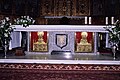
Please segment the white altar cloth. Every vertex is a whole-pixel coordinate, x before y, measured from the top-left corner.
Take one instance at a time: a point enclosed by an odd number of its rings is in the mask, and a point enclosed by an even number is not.
[[[12,40],[10,42],[9,47],[10,51],[12,48],[19,47],[21,46],[21,41],[22,35],[21,37],[21,32],[17,31],[13,31],[15,32],[12,32],[11,36]]]
[[[21,39],[22,35],[21,37],[21,31],[31,32],[35,31],[33,32],[38,31],[49,31],[47,32],[52,31],[71,31],[76,32],[74,31],[84,32],[82,31],[91,32],[108,32],[106,31],[105,31],[104,27],[107,27],[104,25],[105,26],[91,25],[31,25],[28,27],[26,27],[26,28],[20,25],[14,25],[16,29],[14,31],[11,36],[12,38],[12,40],[10,42],[10,47],[9,48],[11,49],[16,47],[20,47],[21,45]]]
[[[15,29],[16,27],[15,31],[30,31],[28,32],[35,31],[80,31],[93,32],[106,32],[104,28],[102,28],[107,26],[103,25],[105,26],[91,25],[30,25],[30,26],[25,28],[20,25],[15,25]]]

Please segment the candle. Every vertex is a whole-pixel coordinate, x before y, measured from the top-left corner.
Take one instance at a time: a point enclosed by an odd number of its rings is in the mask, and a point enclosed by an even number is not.
[[[89,17],[89,24],[91,24],[91,17]]]
[[[106,24],[108,24],[108,17],[106,17]]]
[[[85,24],[87,24],[87,17],[85,17]]]
[[[114,17],[111,17],[111,24],[114,24]]]

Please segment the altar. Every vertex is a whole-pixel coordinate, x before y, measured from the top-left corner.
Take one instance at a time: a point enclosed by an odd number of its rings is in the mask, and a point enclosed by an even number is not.
[[[25,28],[20,25],[14,25],[16,29],[14,31],[11,36],[12,38],[11,42],[10,43],[10,49],[21,46],[21,39],[22,37],[21,32],[26,32],[27,34],[27,38],[26,36],[27,42],[27,52],[30,52],[46,54],[51,54],[51,52],[55,50],[56,51],[69,51],[73,54],[84,53],[82,54],[90,53],[97,54],[98,52],[98,48],[99,38],[98,33],[106,33],[106,46],[108,46],[108,38],[107,31],[102,27],[106,27],[107,26],[90,25],[30,25],[30,26]]]

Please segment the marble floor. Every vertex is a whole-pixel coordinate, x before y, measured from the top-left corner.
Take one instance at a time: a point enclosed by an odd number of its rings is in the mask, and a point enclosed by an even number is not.
[[[74,55],[68,52],[67,53],[57,54],[42,54],[31,52],[33,53],[29,52],[26,52],[25,55],[21,56],[15,56],[14,54],[10,53],[5,56],[3,56],[5,55],[1,53],[0,56],[0,63],[51,63],[60,64],[58,63],[63,64],[61,63],[65,64],[69,63],[67,64],[83,64],[81,63],[86,64],[119,64],[120,66],[120,55],[118,54],[115,55],[118,56],[114,59],[112,54],[105,53],[95,54],[93,56],[93,53],[85,53],[79,54],[75,53]]]
[[[67,52],[55,53],[51,54],[49,53],[45,54],[47,53],[32,52],[25,52],[25,55],[20,56],[16,56],[15,53],[7,53],[5,57],[4,54],[5,53],[0,53],[0,59],[5,59],[3,58],[10,59],[32,59],[47,60],[114,60],[113,58],[113,54],[111,53],[96,53],[98,54],[94,53],[73,53]],[[115,60],[120,60],[120,55],[118,52],[116,55],[116,59]]]

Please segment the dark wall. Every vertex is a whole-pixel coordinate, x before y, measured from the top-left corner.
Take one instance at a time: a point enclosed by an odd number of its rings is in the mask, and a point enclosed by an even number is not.
[[[113,16],[120,15],[120,0],[92,0],[91,5],[91,15],[94,16],[101,16],[99,15],[104,16]]]
[[[65,16],[113,16],[120,15],[120,0],[67,0],[67,2],[64,0],[0,0],[0,14],[4,14],[7,15],[5,14],[14,15],[29,15],[34,17],[38,17],[41,16],[39,17],[50,16],[62,16],[60,15]]]

